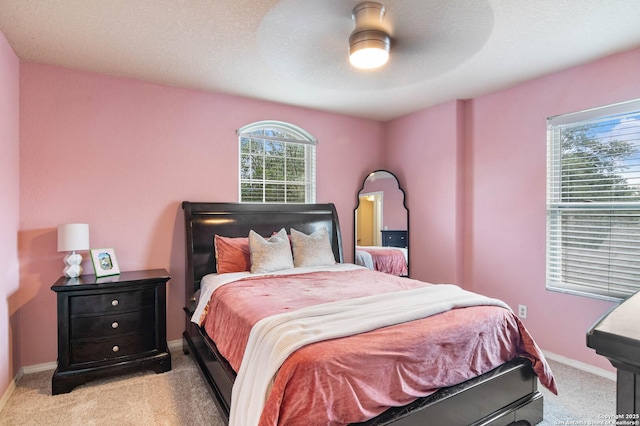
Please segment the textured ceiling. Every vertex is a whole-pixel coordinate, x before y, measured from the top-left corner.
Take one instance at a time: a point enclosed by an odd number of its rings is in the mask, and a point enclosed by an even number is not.
[[[385,21],[392,36],[391,60],[383,69],[371,71],[355,70],[347,62],[348,38],[354,26],[350,13],[357,0],[0,0],[0,28],[20,59],[132,78],[168,85],[233,94],[385,121],[447,100],[471,98],[539,76],[635,47],[640,47],[640,0],[382,0],[387,10]]]

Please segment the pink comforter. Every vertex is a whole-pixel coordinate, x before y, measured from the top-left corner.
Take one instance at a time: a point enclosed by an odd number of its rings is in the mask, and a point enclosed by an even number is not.
[[[486,372],[518,356],[523,356],[533,361],[533,367],[543,385],[556,392],[554,379],[543,356],[521,322],[509,311],[498,307],[481,306],[453,310],[420,320],[383,328],[351,337],[328,340],[303,347],[290,356],[279,370],[262,414],[260,425],[305,424],[344,424],[364,421],[381,413],[390,407],[405,405],[420,397],[429,395],[441,387],[454,385]],[[238,371],[251,328],[258,321],[267,316],[306,306],[374,294],[408,289],[430,284],[368,270],[317,272],[305,274],[249,278],[227,284],[216,290],[209,304],[204,328],[233,368]]]
[[[408,266],[403,252],[397,249],[389,248],[379,248],[369,249],[359,245],[358,250],[365,251],[371,255],[375,270],[393,275],[404,276],[408,275]]]

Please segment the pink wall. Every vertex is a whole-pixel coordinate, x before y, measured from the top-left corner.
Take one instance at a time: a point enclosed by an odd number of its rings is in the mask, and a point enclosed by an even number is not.
[[[545,290],[546,117],[628,100],[640,97],[640,48],[523,84],[508,90],[475,99],[469,103],[467,112],[471,144],[468,159],[469,173],[466,190],[467,243],[471,256],[466,265],[467,284],[474,290],[499,297],[515,308],[519,304],[528,304],[528,317],[525,323],[544,349],[608,369],[610,364],[585,345],[585,333],[613,304],[606,302]]]
[[[19,218],[19,60],[0,31],[0,103],[0,207],[0,267],[0,336],[0,398],[4,395],[21,365],[20,356],[14,341],[19,341],[19,325],[13,301],[19,284],[18,269],[18,251],[17,238]]]
[[[524,322],[543,349],[563,356],[613,371],[607,360],[586,347],[585,332],[614,304],[593,299],[547,291],[545,287],[546,117],[632,99],[640,97],[640,48],[574,68],[469,101],[443,104],[395,121],[389,125],[387,147],[393,146],[393,160],[389,166],[390,171],[402,168],[404,172],[411,215],[412,276],[431,282],[449,281],[459,283],[474,291],[502,299],[515,309],[520,304],[528,305],[528,317]],[[461,248],[464,254],[456,262],[438,263],[437,253],[442,248],[445,259]],[[464,275],[458,274],[461,264]]]
[[[386,168],[397,176],[406,192],[407,204],[410,214],[410,230],[409,245],[411,272],[412,277],[434,283],[447,282],[461,283],[463,262],[461,218],[462,214],[461,197],[459,193],[463,158],[462,129],[459,117],[461,109],[461,102],[453,101],[435,107],[420,111],[388,123],[386,150],[387,163]]]
[[[184,326],[183,302],[184,296],[184,227],[180,201],[238,201],[238,154],[236,129],[255,121],[269,119],[286,121],[300,126],[317,138],[317,202],[335,202],[341,220],[346,260],[352,261],[353,211],[361,179],[361,170],[374,170],[381,162],[383,126],[376,122],[236,97],[154,85],[135,81],[22,61],[20,77],[20,119],[21,127],[20,272],[19,307],[22,320],[21,349],[24,365],[55,361],[57,352],[55,295],[49,288],[61,274],[63,253],[56,253],[56,225],[77,221],[89,223],[91,247],[114,247],[121,270],[165,267],[172,275],[168,291],[168,340],[180,339]],[[85,271],[93,272],[90,262],[85,260]]]

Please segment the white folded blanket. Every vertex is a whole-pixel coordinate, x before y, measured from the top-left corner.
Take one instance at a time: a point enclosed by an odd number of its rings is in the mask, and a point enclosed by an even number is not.
[[[510,309],[504,302],[466,291],[457,286],[441,284],[402,291],[358,298],[312,306],[268,317],[261,320],[252,328],[242,362],[233,387],[229,422],[229,426],[248,426],[257,425],[276,373],[288,356],[297,349],[315,342],[357,334],[388,326],[423,318],[455,308],[483,305],[492,305]]]

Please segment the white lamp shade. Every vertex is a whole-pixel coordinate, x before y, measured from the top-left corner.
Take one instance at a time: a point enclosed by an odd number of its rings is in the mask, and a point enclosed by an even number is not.
[[[75,224],[68,224],[58,225],[58,252],[88,250],[90,246],[89,241],[89,224],[73,223]]]

